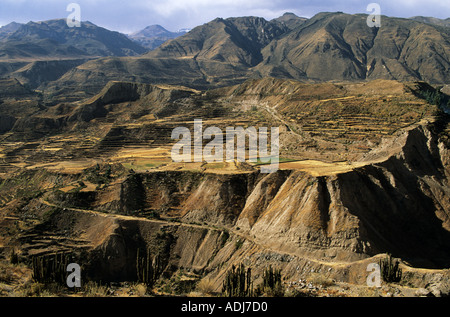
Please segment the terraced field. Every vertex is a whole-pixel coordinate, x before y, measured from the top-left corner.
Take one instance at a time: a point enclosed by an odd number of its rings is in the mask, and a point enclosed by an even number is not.
[[[359,162],[385,139],[393,138],[396,134],[424,119],[432,120],[435,108],[416,96],[414,92],[418,86],[413,83],[406,84],[390,81],[379,81],[357,84],[326,84],[308,85],[290,81],[265,79],[256,81],[249,81],[239,86],[205,92],[189,91],[180,93],[181,99],[166,99],[172,89],[184,89],[166,86],[150,89],[151,94],[136,101],[128,101],[102,105],[108,111],[86,123],[69,126],[60,133],[49,135],[38,141],[9,141],[13,132],[4,133],[0,151],[1,171],[5,174],[23,168],[45,168],[73,173],[101,163],[122,164],[127,168],[139,171],[157,170],[184,169],[230,172],[243,169],[232,164],[218,165],[189,163],[180,165],[172,162],[170,151],[176,140],[171,140],[171,132],[178,127],[186,127],[193,131],[193,119],[203,119],[203,129],[213,126],[219,128],[225,133],[226,127],[280,127],[280,154],[282,158],[304,162],[281,166],[314,172],[318,169],[312,165],[322,164],[329,173],[335,168],[336,172],[355,166],[360,166]],[[76,113],[82,113],[105,98],[120,84],[115,83],[107,90],[85,102],[77,102],[74,106]],[[157,88],[164,94],[160,101],[152,96]],[[45,117],[49,117],[53,110],[49,110]],[[129,86],[119,89],[136,89]],[[151,108],[161,109],[152,113]],[[203,140],[203,145],[207,144],[209,140]]]

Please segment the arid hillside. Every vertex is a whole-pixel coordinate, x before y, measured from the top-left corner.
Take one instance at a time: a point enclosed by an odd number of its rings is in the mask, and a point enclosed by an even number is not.
[[[129,82],[110,82],[94,97],[73,102],[65,101],[49,104],[33,91],[21,90],[22,98],[29,103],[29,113],[8,112],[12,124],[2,133],[0,203],[0,252],[5,261],[12,253],[23,266],[20,277],[25,280],[42,265],[72,259],[81,263],[85,280],[109,282],[142,282],[142,269],[149,260],[157,282],[148,284],[153,292],[186,294],[207,283],[212,294],[219,294],[229,268],[242,263],[252,268],[255,285],[261,282],[264,270],[271,265],[280,269],[285,287],[296,294],[308,296],[385,296],[389,291],[399,296],[448,295],[450,257],[449,120],[438,107],[447,103],[449,97],[427,83],[378,80],[361,83],[346,82],[307,84],[292,80],[265,78],[214,90],[202,91],[179,86],[141,84]],[[170,135],[177,126],[193,129],[194,119],[203,119],[203,127],[271,127],[280,127],[280,162],[278,171],[271,174],[261,173],[261,162],[175,163],[169,153],[175,142]],[[379,262],[388,252],[399,260],[403,275],[401,281],[377,290],[366,287],[367,264]],[[7,294],[21,289],[13,277],[0,292]],[[6,84],[20,90],[20,83],[11,81]],[[303,280],[311,281],[311,287],[307,287]],[[179,289],[184,282],[192,286]]]
[[[434,84],[448,84],[449,79],[450,33],[448,26],[435,24],[420,20],[383,17],[383,25],[380,29],[367,26],[367,14],[320,13],[309,19],[303,19],[289,15],[269,21],[259,17],[220,18],[195,28],[185,35],[166,42],[156,49],[139,57],[101,58],[75,67],[48,85],[48,93],[59,96],[64,94],[65,89],[82,90],[88,95],[96,94],[110,81],[136,81],[144,83],[182,85],[198,89],[206,89],[240,84],[250,78],[261,78],[270,77],[299,80],[307,82],[383,80],[414,81],[424,81]]]

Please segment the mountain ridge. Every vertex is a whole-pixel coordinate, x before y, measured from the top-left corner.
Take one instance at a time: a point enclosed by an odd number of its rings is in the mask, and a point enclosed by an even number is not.
[[[371,28],[366,25],[367,15],[324,12],[302,22],[293,29],[278,21],[268,21],[260,17],[219,18],[195,28],[185,35],[166,42],[155,50],[134,58],[109,58],[91,61],[69,71],[55,83],[60,86],[81,87],[81,83],[89,83],[86,89],[96,93],[110,80],[134,80],[145,83],[162,83],[188,86],[194,88],[219,87],[241,83],[249,78],[273,77],[317,82],[326,81],[360,81],[378,79],[384,79],[406,81],[427,81],[433,84],[448,84],[450,80],[450,28],[433,25],[413,20],[383,17],[382,28]]]
[[[384,17],[381,28],[369,28],[366,24],[367,15],[360,14],[352,15],[340,13],[320,13],[306,22],[279,41],[273,43],[264,49],[265,61],[259,65],[264,74],[270,74],[274,69],[281,68],[294,78],[307,78],[323,80],[384,79],[410,80],[414,78],[435,83],[445,83],[450,80],[450,28],[442,32],[434,26],[405,19]]]
[[[218,18],[195,28],[183,35],[165,42],[152,51],[147,50],[141,55],[144,49],[139,43],[131,42],[142,49],[135,51],[126,48],[113,51],[107,49],[107,45],[95,48],[86,53],[81,42],[69,49],[65,46],[51,44],[52,39],[40,37],[38,43],[33,47],[43,59],[42,44],[62,50],[65,59],[74,60],[73,54],[79,56],[94,53],[113,56],[91,57],[86,63],[66,68],[62,75],[50,81],[44,82],[29,77],[30,82],[37,83],[49,88],[49,93],[57,96],[73,89],[88,97],[98,92],[111,80],[132,81],[153,84],[157,83],[182,85],[198,89],[220,87],[241,83],[250,78],[274,77],[312,82],[331,81],[361,81],[377,79],[408,81],[418,80],[441,85],[450,84],[450,28],[415,20],[383,16],[382,28],[370,28],[366,22],[368,15],[322,12],[309,19],[299,17],[290,13],[269,21],[260,17]],[[27,30],[25,25],[8,37],[16,38]],[[166,32],[160,27],[156,26],[147,30],[151,33]],[[20,56],[20,51],[12,49],[5,53],[16,54]],[[32,39],[38,35],[28,34]],[[53,40],[58,41],[58,33]],[[80,36],[80,32],[71,30]]]
[[[81,27],[68,27],[65,19],[55,19],[46,21],[34,22],[20,25],[16,30],[8,35],[0,44],[0,59],[41,58],[81,57],[118,56],[135,56],[145,53],[146,49],[130,40],[123,34],[100,27],[90,22],[81,22]]]

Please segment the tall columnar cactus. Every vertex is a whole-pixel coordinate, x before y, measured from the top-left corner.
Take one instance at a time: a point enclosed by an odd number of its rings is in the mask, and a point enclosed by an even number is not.
[[[161,260],[158,255],[152,258],[149,248],[146,253],[142,254],[139,248],[137,251],[136,263],[136,267],[137,277],[138,282],[143,283],[150,287],[153,286],[162,271],[163,268]]]
[[[270,296],[280,297],[284,296],[284,289],[282,283],[282,277],[280,269],[275,269],[271,266],[264,270],[262,278],[264,279],[258,286],[255,293],[259,296],[264,294]]]
[[[253,284],[251,281],[251,268],[245,269],[245,265],[241,264],[237,267],[233,266],[227,274],[225,279],[223,283],[222,291],[226,296],[231,297],[249,297],[253,296]]]
[[[281,278],[281,270],[277,269],[275,269],[271,266],[264,271],[263,277],[263,281],[262,285],[264,289],[269,289],[274,290],[281,287],[282,283]]]
[[[385,259],[380,259],[380,263],[379,263],[383,280],[388,283],[397,283],[401,281],[402,275],[402,270],[399,266],[399,261],[396,260],[394,264],[394,260],[391,255],[389,253]]]
[[[70,255],[65,253],[56,253],[52,255],[33,256],[31,265],[33,270],[32,276],[33,280],[37,282],[46,284],[51,283],[57,283],[62,285],[66,285],[67,271],[66,272],[67,267],[70,262]]]

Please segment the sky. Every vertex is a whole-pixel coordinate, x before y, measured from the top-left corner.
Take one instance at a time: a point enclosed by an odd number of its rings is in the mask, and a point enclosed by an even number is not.
[[[292,12],[300,16],[309,18],[320,12],[333,12],[340,11],[351,14],[358,13],[372,13],[366,9],[370,3],[375,2],[380,5],[382,15],[394,17],[431,16],[444,19],[450,17],[450,0],[367,0],[327,0],[323,1],[305,0],[131,0],[127,1],[119,0],[0,0],[0,26],[5,25],[13,21],[23,23],[68,17],[70,13],[66,9],[70,3],[79,4],[81,21],[89,21],[102,27],[128,34],[138,31],[150,25],[159,24],[171,31],[176,31],[183,28],[191,28],[208,22],[218,17],[224,18],[242,16],[256,16],[263,17],[269,20],[280,16],[287,12]]]

